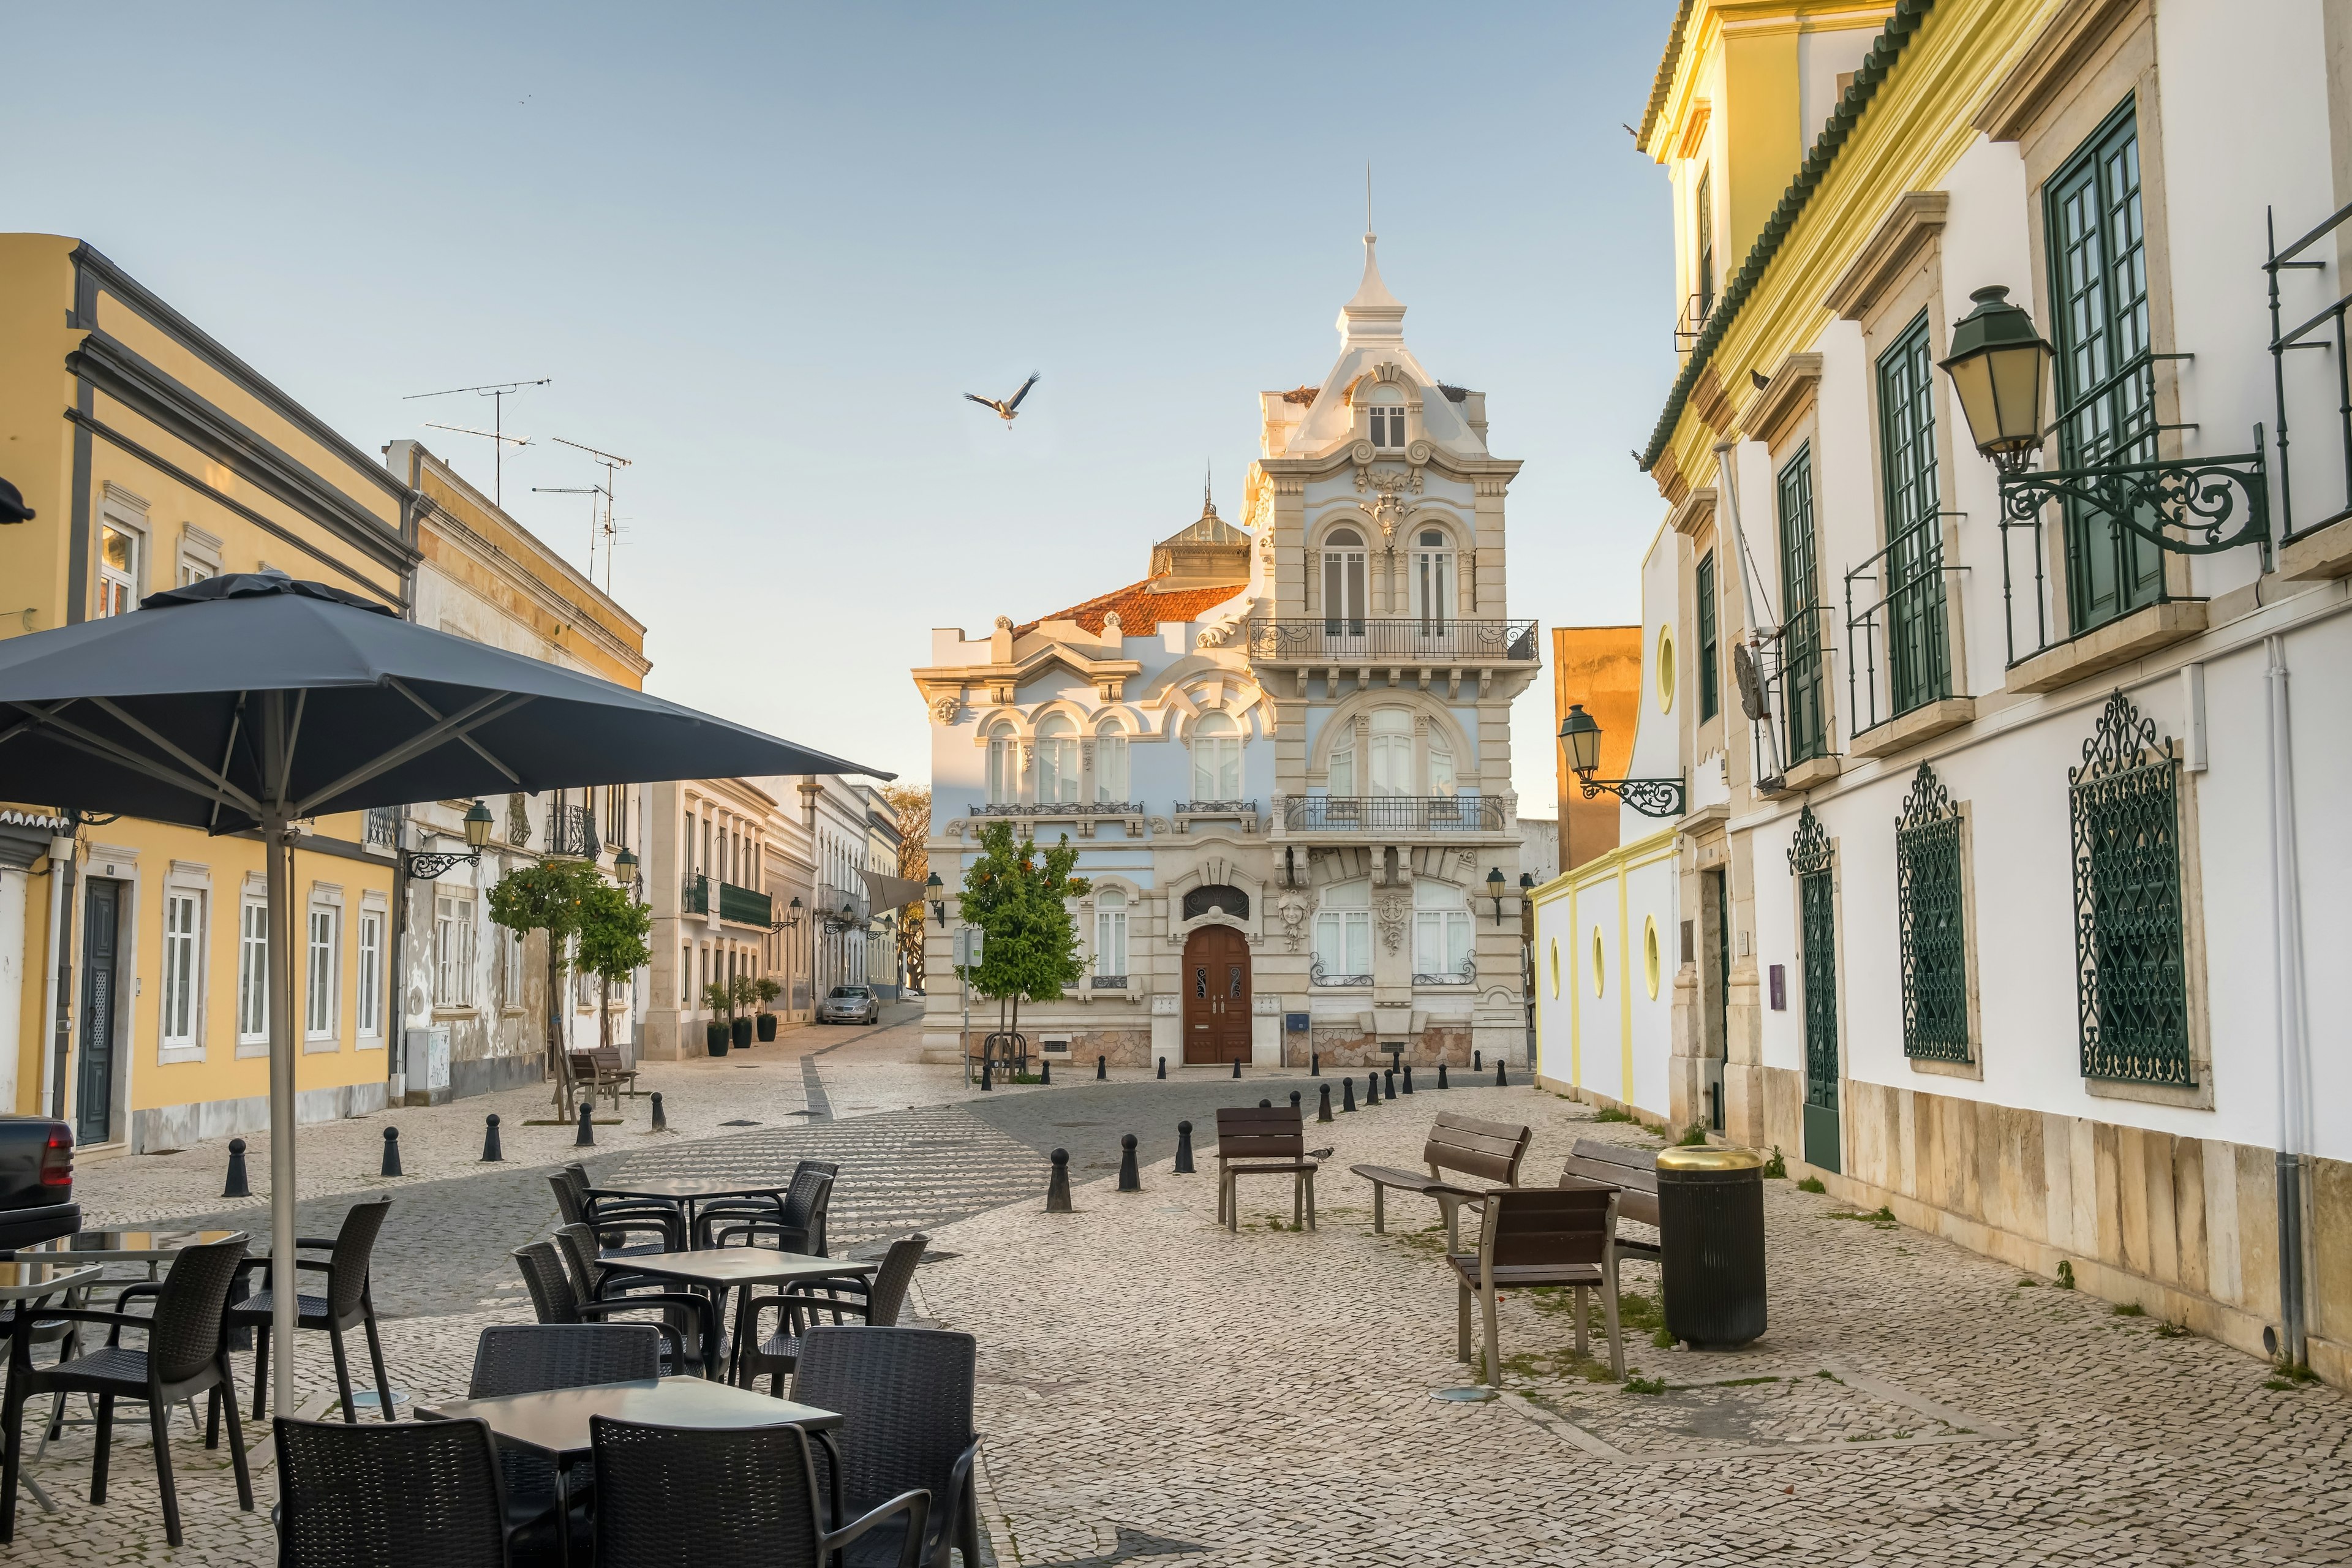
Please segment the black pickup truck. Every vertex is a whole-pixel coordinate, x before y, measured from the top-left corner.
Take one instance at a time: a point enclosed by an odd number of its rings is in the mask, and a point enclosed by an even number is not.
[[[48,1118],[0,1114],[0,1254],[77,1232],[80,1227],[80,1210],[73,1201],[72,1132],[67,1123]]]

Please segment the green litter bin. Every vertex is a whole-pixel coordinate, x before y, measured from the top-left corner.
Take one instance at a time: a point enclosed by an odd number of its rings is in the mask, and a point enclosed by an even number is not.
[[[1702,1146],[1665,1148],[1656,1154],[1662,1287],[1666,1329],[1695,1348],[1733,1348],[1757,1339],[1766,1330],[1766,1281],[1761,1154],[1744,1149]]]

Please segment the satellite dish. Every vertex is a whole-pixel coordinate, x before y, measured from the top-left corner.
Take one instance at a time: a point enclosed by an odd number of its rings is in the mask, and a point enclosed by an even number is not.
[[[1763,718],[1768,710],[1761,681],[1751,649],[1744,643],[1736,643],[1733,651],[1734,676],[1738,689],[1743,715],[1751,721]]]

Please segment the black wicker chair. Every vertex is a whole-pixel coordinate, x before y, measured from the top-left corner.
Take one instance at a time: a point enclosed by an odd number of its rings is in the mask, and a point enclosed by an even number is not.
[[[896,1326],[929,1237],[919,1234],[894,1242],[871,1279],[849,1276],[793,1282],[773,1294],[746,1297],[739,1309],[731,1379],[749,1388],[762,1375],[772,1378],[771,1394],[782,1398],[782,1377],[794,1370],[803,1335],[824,1314],[836,1323],[847,1315],[877,1327]],[[760,1331],[761,1317],[772,1310],[782,1314],[776,1333],[763,1336]]]
[[[898,1557],[891,1534],[878,1531],[848,1552],[850,1568],[903,1561],[934,1568],[949,1568],[950,1548],[961,1548],[966,1565],[981,1563],[978,1517],[972,1475],[980,1441],[972,1427],[977,1344],[971,1334],[937,1330],[819,1325],[803,1336],[792,1391],[794,1400],[839,1413],[845,1418],[832,1440],[842,1468],[840,1494],[849,1513],[873,1506],[873,1500],[919,1488],[930,1496],[929,1531],[914,1555]]]
[[[328,1260],[297,1258],[295,1270],[324,1273],[324,1294],[297,1291],[297,1329],[326,1331],[330,1338],[344,1422],[357,1421],[343,1334],[352,1329],[363,1329],[383,1417],[387,1423],[395,1419],[369,1285],[372,1253],[389,1209],[389,1198],[357,1204],[348,1210],[335,1238],[297,1237],[297,1249],[329,1249]],[[274,1258],[248,1258],[240,1264],[239,1272],[264,1270],[263,1285],[257,1292],[226,1307],[226,1321],[230,1331],[254,1329],[254,1420],[265,1415],[276,1278]]]
[[[727,1206],[708,1206],[696,1215],[700,1246],[726,1246],[740,1238],[747,1245],[759,1245],[763,1238],[782,1250],[813,1256],[826,1256],[826,1229],[830,1195],[838,1175],[838,1166],[831,1162],[802,1161],[780,1201],[770,1198],[745,1205],[743,1200],[727,1200]]]
[[[482,1331],[473,1365],[467,1397],[477,1399],[659,1377],[664,1340],[652,1324],[580,1323],[497,1326]],[[520,1528],[552,1520],[558,1499],[556,1463],[544,1453],[506,1446],[498,1450],[509,1528]],[[575,1473],[572,1500],[578,1504],[587,1489]]]
[[[514,1560],[494,1440],[487,1423],[476,1420],[404,1422],[386,1427],[280,1418],[273,1425],[280,1500],[272,1516],[278,1538],[278,1568],[504,1568]]]
[[[646,1254],[684,1249],[687,1244],[683,1212],[678,1206],[649,1200],[627,1203],[594,1198],[585,1169],[575,1162],[550,1173],[549,1180],[563,1224],[594,1224],[602,1252]],[[648,1243],[632,1243],[626,1238],[635,1235],[655,1235],[660,1239]]]
[[[597,1301],[583,1300],[553,1242],[533,1242],[512,1251],[532,1300],[537,1321],[544,1325],[604,1321],[623,1312],[663,1310],[664,1321],[651,1325],[663,1336],[669,1370],[683,1374],[696,1370],[713,1379],[719,1375],[719,1338],[716,1324],[716,1310],[707,1297],[687,1291],[669,1291]],[[683,1309],[693,1333],[700,1366],[690,1361],[688,1336],[671,1321],[668,1309]]]
[[[594,1415],[591,1420],[599,1507],[597,1568],[823,1568],[834,1553],[889,1533],[913,1542],[923,1537],[929,1499],[919,1489],[905,1491],[836,1529],[827,1530],[807,1433],[794,1425],[715,1431],[646,1426]],[[917,1559],[903,1552],[895,1561],[912,1568]]]
[[[255,1506],[224,1334],[224,1305],[248,1242],[241,1232],[217,1242],[186,1247],[176,1254],[163,1282],[127,1289],[123,1296],[152,1294],[157,1298],[152,1316],[53,1306],[17,1315],[11,1337],[9,1373],[0,1415],[5,1451],[0,1451],[0,1543],[11,1540],[21,1455],[23,1414],[27,1401],[43,1393],[90,1394],[99,1399],[89,1501],[96,1506],[105,1500],[113,1406],[118,1398],[146,1402],[168,1542],[177,1547],[183,1538],[170,1457],[168,1426],[172,1405],[203,1393],[211,1396],[205,1447],[217,1447],[219,1416],[225,1408],[241,1508]],[[110,1325],[107,1344],[37,1370],[31,1363],[32,1329],[37,1321]],[[124,1327],[145,1332],[146,1349],[125,1348],[119,1342]]]

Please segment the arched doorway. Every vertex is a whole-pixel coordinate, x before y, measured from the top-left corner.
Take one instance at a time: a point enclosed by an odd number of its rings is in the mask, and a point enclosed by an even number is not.
[[[1251,1052],[1251,963],[1246,940],[1240,931],[1224,925],[1207,925],[1192,932],[1184,950],[1183,1062],[1188,1065],[1219,1065],[1249,1058]]]

